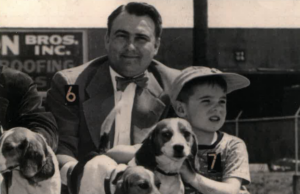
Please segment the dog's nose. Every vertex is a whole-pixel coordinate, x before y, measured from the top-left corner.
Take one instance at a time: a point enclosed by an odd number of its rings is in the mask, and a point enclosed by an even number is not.
[[[178,153],[182,153],[182,152],[184,148],[184,146],[182,145],[174,145],[173,147],[174,151],[176,151]]]

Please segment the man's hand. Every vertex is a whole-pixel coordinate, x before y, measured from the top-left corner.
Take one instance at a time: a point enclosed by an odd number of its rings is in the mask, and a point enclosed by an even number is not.
[[[140,148],[142,144],[137,144],[133,146],[127,145],[118,145],[111,149],[107,151],[106,155],[113,159],[118,163],[123,163],[127,164],[135,155],[135,154],[139,148]]]

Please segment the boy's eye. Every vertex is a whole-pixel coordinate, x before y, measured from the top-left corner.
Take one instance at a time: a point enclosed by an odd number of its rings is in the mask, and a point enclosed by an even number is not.
[[[222,100],[221,99],[220,104],[226,104],[226,100]]]
[[[202,100],[203,103],[210,103],[210,100]]]

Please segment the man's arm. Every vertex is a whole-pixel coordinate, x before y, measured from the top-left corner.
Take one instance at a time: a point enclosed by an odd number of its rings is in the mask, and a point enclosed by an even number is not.
[[[27,75],[21,72],[11,69],[7,69],[2,73],[5,78],[5,85],[7,93],[4,98],[7,98],[9,102],[8,108],[6,112],[6,120],[4,124],[7,129],[14,127],[20,126],[25,127],[35,132],[42,134],[45,138],[49,146],[55,151],[57,148],[58,137],[57,130],[57,126],[55,120],[53,116],[50,112],[45,112],[44,108],[41,107],[42,101],[39,95],[37,90],[36,85],[31,78]]]
[[[67,82],[67,79],[62,72],[59,72],[54,75],[52,82],[52,84],[47,94],[47,108],[51,111],[55,118],[58,126],[59,141],[58,146],[57,155],[64,156],[64,155],[67,157],[59,157],[59,163],[61,167],[66,163],[75,159],[77,155],[78,141],[78,133],[79,119],[78,114],[79,110],[77,105],[69,106],[65,104],[65,85],[71,84]]]
[[[58,128],[59,139],[57,152],[56,152],[59,163],[60,168],[60,172],[63,184],[67,185],[69,177],[73,169],[78,162],[76,158],[77,154],[79,137],[78,136],[79,117],[78,116],[78,105],[71,106],[65,105],[65,85],[73,83],[68,83],[66,76],[61,72],[59,72],[54,75],[51,86],[47,94],[47,107],[53,114],[57,122]]]

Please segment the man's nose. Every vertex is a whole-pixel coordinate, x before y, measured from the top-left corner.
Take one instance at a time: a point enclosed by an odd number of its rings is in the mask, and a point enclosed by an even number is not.
[[[136,48],[135,42],[134,39],[130,38],[127,42],[127,46],[126,44],[128,50],[135,50]]]

